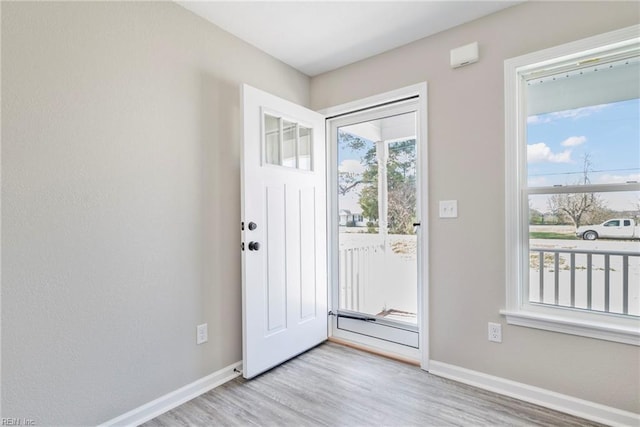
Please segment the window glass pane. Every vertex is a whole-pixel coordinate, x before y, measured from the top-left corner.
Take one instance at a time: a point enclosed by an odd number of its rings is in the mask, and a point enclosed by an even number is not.
[[[295,168],[296,166],[296,123],[290,122],[283,119],[283,156],[282,165]]]
[[[528,186],[535,187],[640,182],[640,99],[636,98],[629,100],[537,115],[529,116],[527,126],[527,144]]]
[[[640,220],[640,191],[626,191],[624,192],[550,194],[529,196],[529,302],[620,314],[640,316],[640,233],[640,229],[637,225]],[[621,222],[628,226],[620,226]]]
[[[339,128],[337,153],[338,167],[338,207],[339,231],[338,235],[339,309],[357,312],[383,319],[403,322],[415,325],[417,321],[417,258],[418,244],[415,227],[417,211],[416,184],[416,115],[412,112],[400,115],[382,118]]]
[[[304,170],[312,170],[312,129],[303,126],[299,126],[299,138],[298,161],[298,168]]]
[[[280,165],[280,119],[269,115],[265,114],[264,118],[265,134],[265,160],[267,164],[271,164]]]

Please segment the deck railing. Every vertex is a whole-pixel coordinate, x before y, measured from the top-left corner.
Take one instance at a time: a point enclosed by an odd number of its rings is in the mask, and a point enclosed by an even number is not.
[[[638,301],[640,294],[640,252],[600,250],[564,249],[530,248],[530,301],[534,302],[621,314],[640,315],[640,305]]]
[[[341,248],[339,254],[340,307],[346,309],[356,311],[361,311],[363,305],[368,281],[369,281],[375,267],[380,261],[382,253],[382,245],[378,244],[370,244],[362,246],[353,246]]]

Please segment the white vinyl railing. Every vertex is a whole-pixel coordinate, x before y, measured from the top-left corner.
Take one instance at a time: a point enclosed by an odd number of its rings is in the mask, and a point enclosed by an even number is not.
[[[530,249],[530,298],[531,302],[620,314],[640,316],[640,252],[600,250],[531,248]]]
[[[383,258],[383,247],[379,244],[371,244],[364,246],[356,246],[344,247],[339,250],[339,258],[340,308],[355,311],[361,311],[364,305],[365,295],[367,292],[368,284],[375,275],[376,266],[379,266]]]
[[[417,313],[417,268],[416,247],[417,241],[415,235],[393,235],[386,239],[376,235],[363,234],[341,236],[338,255],[339,309],[375,315],[400,312]]]

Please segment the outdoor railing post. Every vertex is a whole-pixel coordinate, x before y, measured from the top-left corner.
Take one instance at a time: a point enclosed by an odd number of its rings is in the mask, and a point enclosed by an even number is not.
[[[555,280],[554,287],[554,301],[555,305],[559,305],[559,252],[556,252],[554,258],[554,282]]]
[[[575,253],[571,253],[570,256],[571,269],[570,272],[571,277],[570,278],[570,288],[571,297],[570,295],[571,300],[570,303],[571,307],[575,307],[575,297],[576,293],[575,284],[575,266],[576,268],[575,259]]]
[[[591,309],[592,303],[592,254],[588,252],[587,257],[587,309]]]
[[[539,297],[540,303],[544,303],[544,252],[540,250],[539,255],[539,264],[540,268],[539,277],[540,277],[539,284],[539,291],[540,295]]]
[[[349,305],[349,309],[353,310],[354,292],[355,285],[354,275],[355,277],[354,266],[354,257],[355,249],[351,249],[350,252],[350,292]]]
[[[339,253],[339,282],[340,286],[339,303],[339,307],[342,308],[346,301],[346,250],[341,250]]]
[[[628,255],[624,255],[623,258],[623,313],[628,315],[629,297],[629,264]]]
[[[604,298],[604,308],[605,312],[609,312],[610,310],[610,258],[609,254],[605,254],[605,267],[604,265],[605,273],[604,271],[605,276],[604,293],[605,293]]]

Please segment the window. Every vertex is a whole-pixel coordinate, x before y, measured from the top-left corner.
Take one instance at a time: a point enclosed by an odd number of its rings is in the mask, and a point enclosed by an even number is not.
[[[269,114],[264,114],[263,124],[264,134],[264,155],[265,163],[308,171],[312,170],[312,153],[313,147],[311,127],[307,126]]]
[[[630,226],[640,222],[640,49],[639,25],[505,61],[506,245],[506,277],[507,299],[504,312],[508,323],[640,345],[640,228]]]

